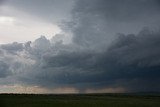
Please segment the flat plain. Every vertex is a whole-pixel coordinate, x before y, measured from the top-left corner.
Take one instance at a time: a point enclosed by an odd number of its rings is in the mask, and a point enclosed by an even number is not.
[[[143,94],[145,95],[139,94],[0,94],[0,107],[160,107],[160,96],[158,95],[151,95]]]

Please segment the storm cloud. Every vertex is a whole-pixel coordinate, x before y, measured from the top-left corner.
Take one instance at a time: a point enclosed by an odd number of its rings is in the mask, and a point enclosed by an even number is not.
[[[10,69],[9,71],[9,67],[5,62],[1,61],[0,62],[0,77],[2,77],[2,78],[7,76],[11,74]]]
[[[0,0],[0,4],[4,2],[4,0]]]
[[[57,34],[51,39],[47,39],[44,35],[32,42],[20,43],[15,42],[11,44],[4,44],[0,46],[0,79],[3,80],[0,84],[9,84],[21,84],[29,86],[38,86],[50,89],[70,87],[79,90],[79,92],[89,92],[86,90],[93,90],[114,89],[118,92],[122,90],[125,92],[150,91],[160,91],[159,79],[160,75],[160,34],[159,26],[160,12],[160,4],[158,0],[119,0],[121,1],[113,0],[77,0],[72,11],[72,19],[62,24],[61,29],[71,33],[71,37],[72,39],[70,43],[65,43],[66,34]]]
[[[72,19],[73,19],[70,23],[69,22],[67,27],[71,28],[71,30],[74,36],[73,37],[73,42],[88,48],[97,49],[96,47],[100,48],[111,43],[111,42],[115,37],[113,36],[119,33],[137,33],[144,27],[149,27],[154,29],[158,27],[159,27],[160,23],[160,15],[159,13],[160,9],[160,5],[158,0],[128,0],[118,0],[120,1],[114,0],[77,0],[77,1],[73,10],[72,11]]]
[[[148,91],[158,91],[160,87],[158,84],[159,82],[160,59],[159,54],[160,54],[159,47],[160,43],[159,32],[151,32],[143,31],[136,35],[121,35],[109,48],[106,52],[102,53],[95,53],[91,51],[73,52],[61,52],[55,56],[48,56],[43,57],[43,63],[41,67],[41,72],[38,72],[37,79],[43,80],[43,82],[39,82],[42,84],[44,81],[44,85],[48,84],[51,86],[52,82],[54,82],[53,85],[63,86],[64,85],[70,85],[79,88],[103,88],[107,86],[114,87],[123,87],[130,91],[135,91],[139,90]]]
[[[160,44],[160,31],[155,32],[144,29],[137,35],[131,34],[127,35],[123,34],[119,34],[118,38],[106,49],[102,52],[97,52],[85,49],[81,50],[80,47],[75,47],[80,49],[78,50],[74,49],[73,44],[65,45],[63,43],[58,45],[59,48],[55,49],[56,44],[48,44],[49,40],[45,39],[45,37],[42,37],[36,40],[26,49],[26,44],[23,44],[23,50],[18,50],[14,47],[13,49],[18,53],[16,54],[11,51],[7,51],[7,49],[3,49],[6,53],[12,55],[13,61],[12,63],[8,61],[7,63],[12,66],[12,74],[16,75],[17,80],[24,84],[33,85],[37,85],[43,87],[54,88],[67,86],[76,88],[83,92],[87,89],[102,89],[107,87],[116,88],[123,87],[125,90],[130,92],[135,91],[158,91],[160,88],[159,84],[160,80],[159,78],[160,74],[159,72],[160,68],[160,53],[159,48]],[[1,67],[1,77],[5,78],[7,75],[10,76],[8,72],[8,65],[2,62],[1,65],[4,67]],[[40,44],[35,46],[33,45],[41,42],[49,48],[42,48]],[[18,45],[15,46],[19,47]],[[16,59],[19,58],[19,60]]]

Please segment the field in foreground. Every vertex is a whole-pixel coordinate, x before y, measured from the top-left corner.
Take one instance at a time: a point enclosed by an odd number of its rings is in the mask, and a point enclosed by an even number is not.
[[[34,95],[16,94],[0,94],[0,107],[160,107],[160,96],[156,95],[146,95],[128,94],[81,94],[77,95],[72,94],[68,95]]]

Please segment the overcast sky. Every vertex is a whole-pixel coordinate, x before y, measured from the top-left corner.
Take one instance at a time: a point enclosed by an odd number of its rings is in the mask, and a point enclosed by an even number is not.
[[[160,0],[0,0],[0,79],[0,93],[68,93],[119,92],[125,92],[160,91],[160,49],[159,51],[160,43]]]
[[[44,2],[43,0],[1,0],[0,13],[0,43],[7,43],[16,41],[19,42],[24,42],[38,38],[40,35],[44,35],[48,38],[50,38],[61,31],[58,26],[58,22],[59,23],[63,20],[69,20],[70,15],[70,11],[72,7],[73,3],[72,0],[67,0],[67,2],[64,1],[66,0],[48,0]]]

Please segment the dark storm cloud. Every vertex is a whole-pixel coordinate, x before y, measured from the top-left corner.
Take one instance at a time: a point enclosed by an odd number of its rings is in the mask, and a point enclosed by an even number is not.
[[[97,16],[100,15],[106,18],[107,21],[107,19],[115,21],[126,21],[139,20],[142,18],[144,21],[145,19],[143,18],[150,18],[148,17],[149,13],[151,15],[159,14],[160,7],[159,0],[118,0],[120,1],[114,0],[77,0],[74,10],[72,11],[76,18],[81,15],[82,16],[78,18],[83,18],[84,14],[93,16]],[[82,7],[83,5],[83,9]]]
[[[13,42],[15,43],[2,45],[0,46],[2,50],[3,49],[7,51],[15,53],[14,52],[22,51],[23,49],[23,44],[21,43]]]
[[[4,78],[10,75],[11,75],[11,71],[9,69],[9,64],[8,66],[5,62],[1,61],[0,62],[0,78]]]
[[[146,29],[142,31],[137,35],[131,34],[127,35],[121,34],[114,42],[105,52],[99,53],[92,51],[61,51],[56,55],[54,55],[51,53],[45,54],[44,52],[41,60],[41,64],[38,64],[29,70],[31,70],[31,72],[24,75],[19,79],[22,81],[27,82],[27,84],[38,85],[43,86],[51,88],[56,87],[60,87],[69,86],[78,88],[80,90],[84,90],[88,88],[99,89],[107,87],[122,87],[129,91],[158,91],[160,88],[159,81],[160,83],[159,75],[160,77],[160,58],[159,54],[160,54],[159,48],[160,44],[160,32],[153,32]]]
[[[0,6],[4,1],[5,0],[0,0]]]
[[[36,40],[32,43],[30,42],[23,44],[23,51],[21,48],[20,51],[18,45],[13,46],[13,50],[17,52],[16,54],[7,50],[8,48],[1,49],[1,57],[2,61],[1,66],[1,77],[5,77],[10,75],[8,70],[12,70],[14,77],[18,83],[32,85],[36,85],[45,87],[50,88],[64,87],[66,86],[71,87],[75,87],[83,92],[87,89],[99,89],[107,87],[123,87],[127,91],[159,91],[160,87],[159,83],[160,81],[159,77],[160,75],[160,53],[159,49],[160,45],[160,31],[152,31],[144,29],[137,35],[131,34],[127,35],[123,34],[119,34],[118,38],[114,40],[112,44],[102,52],[96,52],[95,50],[91,50],[81,49],[83,47],[77,47],[73,45],[75,44],[64,45],[63,42],[60,44],[52,43],[43,36]]]
[[[159,14],[160,8],[159,1],[157,0],[106,0],[77,0],[77,1],[74,8],[72,12],[73,19],[68,25],[74,35],[73,37],[73,41],[77,44],[84,46],[84,47],[96,49],[103,46],[103,45],[107,45],[110,44],[111,40],[114,39],[114,35],[117,33],[138,33],[142,28],[147,26],[153,28],[159,27],[160,23],[160,12]]]
[[[69,26],[69,30],[73,33],[73,41],[69,44],[64,44],[63,37],[65,35],[57,35],[50,40],[49,40],[42,36],[33,42],[28,42],[24,44],[15,43],[11,44],[1,45],[0,49],[1,59],[3,63],[0,66],[6,66],[3,71],[7,71],[7,68],[11,69],[16,78],[21,84],[25,84],[45,87],[49,88],[66,87],[73,87],[78,89],[83,92],[88,89],[118,88],[121,87],[128,91],[160,91],[159,79],[160,75],[160,53],[159,49],[160,45],[160,30],[153,30],[155,27],[159,26],[159,0],[118,0],[120,1],[112,0],[77,0],[74,8],[72,12],[73,16],[71,22],[67,22],[64,27]],[[152,30],[144,29],[139,32],[144,26],[149,26]],[[2,77],[7,76],[2,73]],[[117,33],[117,37],[113,35]]]

